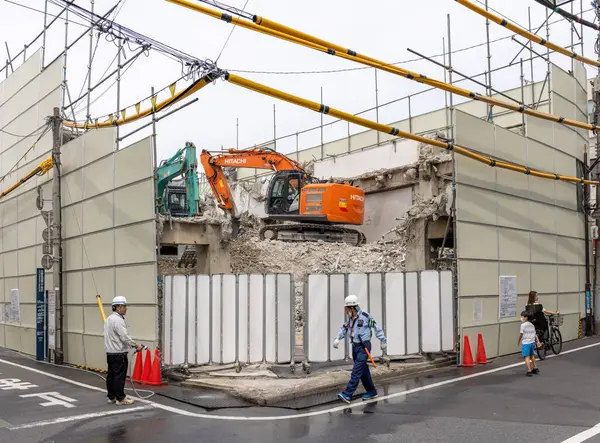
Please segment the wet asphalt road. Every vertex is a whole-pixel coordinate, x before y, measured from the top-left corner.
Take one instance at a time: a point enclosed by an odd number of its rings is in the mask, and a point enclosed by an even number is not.
[[[600,339],[585,339],[565,345],[561,356],[540,362],[541,375],[527,379],[517,356],[496,359],[487,366],[473,369],[446,368],[424,377],[408,380],[380,388],[380,396],[391,395],[374,403],[346,410],[337,403],[301,411],[266,408],[223,409],[212,412],[157,396],[151,398],[152,403],[139,403],[123,408],[105,404],[101,379],[92,375],[40,364],[8,352],[0,351],[0,442],[39,443],[62,442],[110,443],[242,442],[457,442],[562,442],[593,427],[600,422],[598,370],[600,366]],[[600,433],[584,441],[600,443]],[[64,379],[50,378],[48,372]],[[473,374],[478,376],[455,380]],[[44,373],[31,372],[28,367]],[[410,389],[410,395],[401,394]]]

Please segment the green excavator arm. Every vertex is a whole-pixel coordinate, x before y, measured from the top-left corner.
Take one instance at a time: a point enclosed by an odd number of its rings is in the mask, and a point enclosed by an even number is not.
[[[170,213],[170,198],[171,198],[169,185],[172,180],[178,177],[183,176],[185,180],[185,193],[181,192],[177,192],[180,198],[185,198],[185,211],[188,217],[199,215],[199,180],[197,170],[198,162],[196,154],[196,148],[193,143],[187,142],[185,147],[176,152],[170,159],[162,161],[156,170],[157,190],[157,207],[160,213],[165,215]]]

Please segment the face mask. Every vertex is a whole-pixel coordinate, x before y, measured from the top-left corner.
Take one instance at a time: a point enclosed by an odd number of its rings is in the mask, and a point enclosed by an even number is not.
[[[526,319],[524,317],[521,317],[521,322],[524,322],[522,323],[526,322]]]

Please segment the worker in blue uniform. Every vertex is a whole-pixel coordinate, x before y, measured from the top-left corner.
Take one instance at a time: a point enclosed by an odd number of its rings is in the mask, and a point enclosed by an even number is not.
[[[340,342],[349,332],[352,346],[352,353],[354,364],[350,380],[345,390],[337,395],[342,400],[349,404],[360,380],[361,380],[367,393],[361,397],[364,400],[369,400],[377,397],[378,393],[372,380],[371,374],[368,365],[369,358],[367,352],[371,352],[371,342],[372,328],[375,329],[375,334],[381,343],[381,348],[384,352],[387,347],[387,341],[382,328],[369,313],[361,310],[358,304],[358,299],[356,295],[349,295],[345,300],[345,310],[349,320],[342,325],[333,343],[334,348],[338,348]]]

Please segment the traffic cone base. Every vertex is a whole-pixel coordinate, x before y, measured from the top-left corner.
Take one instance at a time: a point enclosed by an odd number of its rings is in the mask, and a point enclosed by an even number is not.
[[[478,335],[478,342],[477,355],[476,360],[477,364],[486,364],[488,363],[486,355],[485,348],[482,335],[480,332]]]
[[[474,363],[471,348],[470,346],[469,337],[465,335],[464,338],[463,357],[463,361],[461,365],[459,366],[466,367],[473,367]]]

